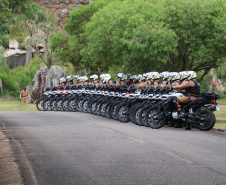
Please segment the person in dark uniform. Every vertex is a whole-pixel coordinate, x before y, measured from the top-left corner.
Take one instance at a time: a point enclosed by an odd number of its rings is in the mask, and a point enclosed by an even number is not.
[[[200,84],[197,82],[196,77],[197,79],[197,74],[193,71],[183,71],[185,72],[180,72],[180,75],[182,80],[181,84],[180,84],[173,86],[172,87],[173,90],[181,91],[185,96],[182,97],[177,99],[177,104],[178,108],[177,113],[178,115],[178,119],[183,118],[187,117],[186,116],[181,110],[181,104],[185,104],[196,100],[199,96],[200,92]],[[191,128],[189,123],[186,128],[186,130],[190,130]]]

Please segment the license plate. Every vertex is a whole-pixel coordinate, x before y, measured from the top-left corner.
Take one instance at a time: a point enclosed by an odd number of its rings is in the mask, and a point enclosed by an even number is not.
[[[219,111],[220,111],[219,105],[218,107],[216,104],[216,110]]]

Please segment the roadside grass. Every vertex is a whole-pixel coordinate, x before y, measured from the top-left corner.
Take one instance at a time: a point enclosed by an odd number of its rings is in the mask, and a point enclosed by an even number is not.
[[[24,104],[20,101],[10,101],[0,100],[0,111],[37,111],[36,105],[34,104]],[[226,130],[226,105],[219,105],[220,109],[220,112],[216,111],[214,113],[216,117],[216,123],[214,127],[216,129],[221,129]]]
[[[214,128],[219,129],[221,129],[226,130],[226,105],[219,105],[220,111],[219,113],[219,111],[215,111],[214,113],[216,117],[216,123],[214,127]]]
[[[22,101],[10,101],[0,100],[0,111],[37,111],[36,105],[34,104],[23,104]]]

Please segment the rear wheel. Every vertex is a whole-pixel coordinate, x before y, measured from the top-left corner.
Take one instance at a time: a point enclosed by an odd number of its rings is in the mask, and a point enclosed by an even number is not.
[[[207,131],[213,128],[215,124],[216,120],[215,115],[214,116],[213,112],[206,108],[200,108],[197,112],[197,116],[201,117],[199,118],[201,119],[196,119],[195,124],[195,126],[199,129],[203,131]]]

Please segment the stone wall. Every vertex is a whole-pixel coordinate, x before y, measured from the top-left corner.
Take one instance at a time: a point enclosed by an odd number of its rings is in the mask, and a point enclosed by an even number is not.
[[[78,7],[82,4],[86,5],[87,4],[91,1],[94,1],[92,0],[34,0],[34,2],[45,8],[47,8],[50,12],[56,19],[59,26],[62,27],[65,23],[66,18],[70,17],[69,16],[70,11],[75,7]]]
[[[7,58],[7,62],[10,69],[11,69],[21,66],[25,66],[26,60],[26,53],[21,53],[23,54],[18,54],[12,55],[8,57]]]

